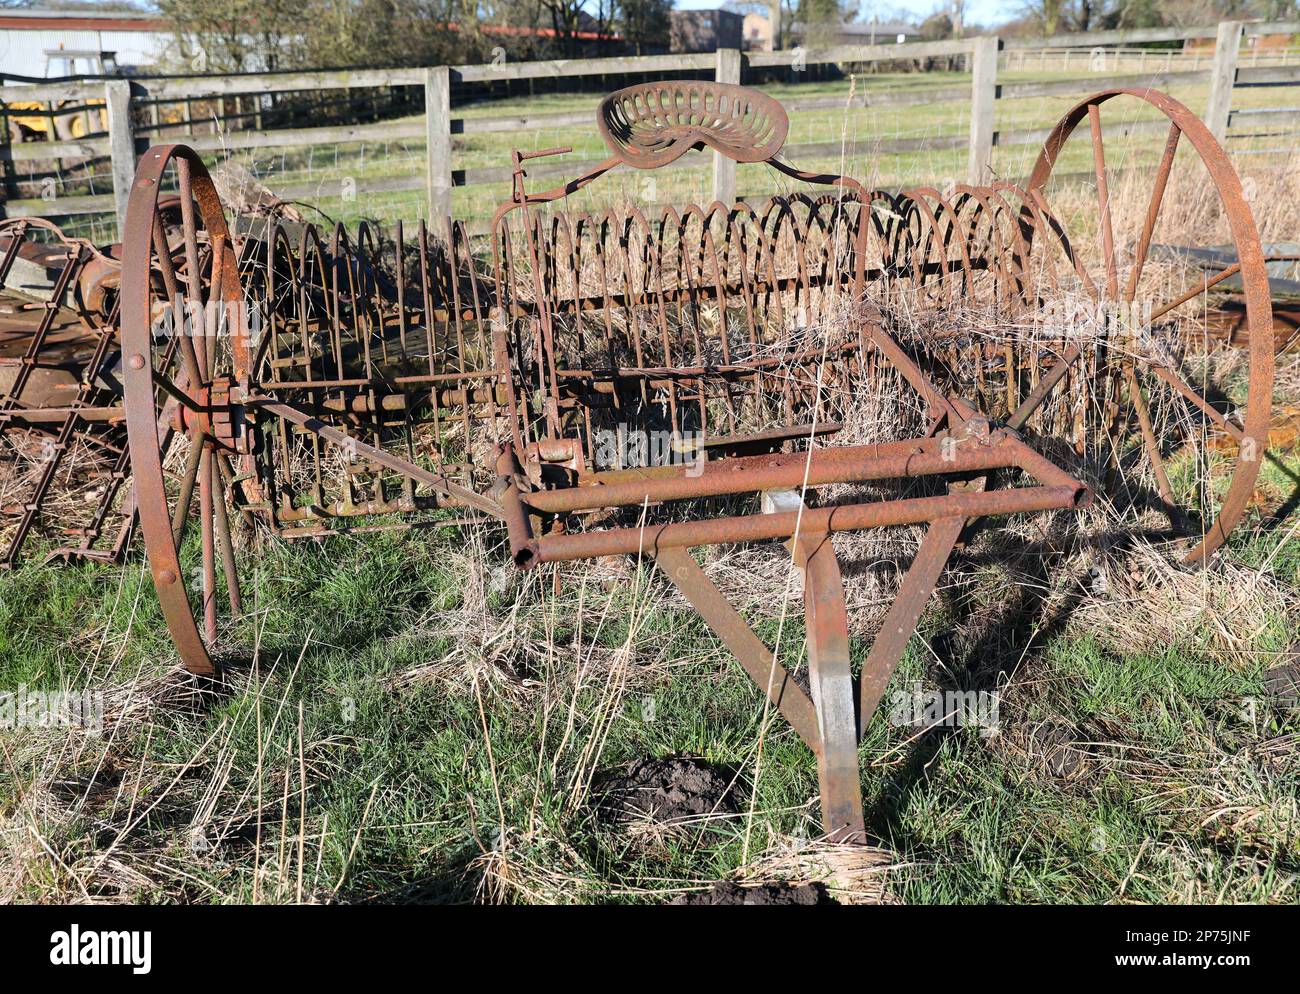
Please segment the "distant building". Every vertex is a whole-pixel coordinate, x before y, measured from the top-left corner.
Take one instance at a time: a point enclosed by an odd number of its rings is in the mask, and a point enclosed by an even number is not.
[[[814,44],[827,45],[883,45],[921,40],[920,27],[902,22],[874,21],[847,22],[837,25],[813,26],[809,33]],[[796,22],[790,26],[789,34],[797,43],[804,39],[805,32],[802,23]]]
[[[158,16],[146,13],[46,10],[27,8],[0,10],[0,73],[11,79],[16,76],[38,78],[102,73],[93,56],[102,53],[113,53],[117,68],[127,71],[151,65],[161,57],[172,36]],[[59,52],[70,53],[62,58]]]
[[[722,48],[742,48],[744,18],[739,14],[719,9],[715,10],[675,10],[671,12],[670,51],[674,53],[689,53],[710,52]]]
[[[773,45],[773,35],[771,21],[767,15],[757,14],[745,14],[743,21],[743,49],[747,51],[772,51]]]
[[[1272,34],[1268,35],[1247,35],[1242,41],[1249,52],[1261,52],[1289,48],[1293,43],[1294,36],[1287,34]],[[1203,56],[1212,55],[1216,45],[1216,37],[1185,39],[1183,43],[1183,52]]]

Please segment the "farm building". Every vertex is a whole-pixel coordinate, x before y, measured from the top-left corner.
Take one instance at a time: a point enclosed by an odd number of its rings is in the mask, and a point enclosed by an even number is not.
[[[920,40],[919,29],[910,23],[874,20],[862,22],[846,22],[835,25],[816,26],[808,35],[808,41],[823,45],[860,45],[889,44]],[[743,17],[743,48],[749,51],[773,51],[773,33],[771,19],[767,14],[751,13]],[[787,28],[788,41],[802,42],[806,33],[801,22],[795,22]]]
[[[150,66],[161,57],[171,36],[157,17],[146,13],[101,12],[20,9],[0,11],[0,75],[10,81],[22,78],[39,79],[73,75],[97,75],[104,71],[98,64],[100,53],[112,53],[118,68],[128,72]]]
[[[916,26],[902,22],[872,20],[859,22],[844,22],[837,25],[811,25],[806,31],[803,23],[795,22],[789,28],[790,35],[796,39],[805,39],[828,45],[872,45],[901,43],[920,40],[920,31]]]

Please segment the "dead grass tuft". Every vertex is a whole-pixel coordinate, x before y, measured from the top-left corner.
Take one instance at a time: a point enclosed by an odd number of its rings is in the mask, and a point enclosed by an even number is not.
[[[871,846],[837,844],[824,841],[809,841],[783,836],[777,838],[767,853],[738,871],[734,879],[746,885],[783,881],[794,886],[820,882],[824,884],[836,900],[844,904],[878,905],[899,903],[899,899],[889,889],[889,874],[901,868],[898,858],[889,851]]]

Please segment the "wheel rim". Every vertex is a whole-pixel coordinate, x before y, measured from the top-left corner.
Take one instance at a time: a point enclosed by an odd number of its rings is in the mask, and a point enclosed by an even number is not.
[[[240,589],[228,507],[236,469],[248,469],[248,453],[238,451],[239,439],[245,439],[237,400],[248,384],[250,342],[237,259],[217,194],[198,156],[182,146],[152,148],[140,162],[131,192],[124,229],[121,302],[124,389],[128,436],[141,525],[152,576],[166,621],[186,669],[197,674],[212,674],[220,621],[217,575],[221,571],[232,618],[241,611]],[[181,243],[172,249],[157,209],[161,185],[170,174],[182,193]],[[201,550],[198,576],[186,583],[181,552],[196,490]],[[204,315],[192,340],[175,304],[182,296],[191,316]],[[165,460],[176,461],[189,443],[180,477],[166,472]]]
[[[1137,358],[1131,365],[1143,370],[1132,378],[1124,371],[1133,411],[1124,413],[1125,424],[1134,419],[1163,497],[1168,485],[1141,380],[1159,381],[1237,440],[1238,452],[1231,468],[1231,478],[1221,498],[1215,498],[1213,480],[1197,481],[1207,495],[1199,543],[1183,558],[1186,563],[1204,565],[1245,515],[1266,448],[1271,411],[1274,362],[1271,303],[1263,254],[1258,233],[1238,177],[1222,147],[1189,108],[1165,94],[1147,90],[1117,89],[1096,94],[1078,104],[1060,121],[1049,136],[1031,174],[1027,191],[1041,200],[1065,144],[1084,122],[1093,147],[1093,170],[1098,179],[1098,234],[1101,245],[1101,269],[1093,278],[1096,295],[1109,301],[1133,303],[1138,298],[1143,279],[1153,268],[1150,252],[1170,198],[1168,187],[1180,143],[1185,137],[1210,179],[1239,262],[1250,340],[1247,398],[1241,427],[1230,424],[1198,391],[1164,363]],[[1121,245],[1117,244],[1100,108],[1115,97],[1134,97],[1159,110],[1169,122],[1169,130],[1128,268],[1121,271]],[[1160,304],[1152,304],[1152,322],[1177,309],[1164,307],[1177,296],[1162,296]],[[1199,291],[1184,303],[1204,298]]]

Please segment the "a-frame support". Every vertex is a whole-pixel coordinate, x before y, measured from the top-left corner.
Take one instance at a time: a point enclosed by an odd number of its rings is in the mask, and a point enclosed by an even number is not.
[[[965,518],[941,518],[930,525],[866,659],[857,687],[851,673],[847,616],[842,578],[829,533],[799,535],[788,543],[796,567],[802,572],[811,696],[801,688],[708,577],[685,548],[664,548],[653,552],[656,563],[735,656],[745,670],[814,753],[817,760],[823,826],[829,840],[841,842],[866,842],[866,836],[857,750],[896,667],[965,524]],[[781,512],[802,505],[796,492],[783,491],[764,494],[765,508]]]

